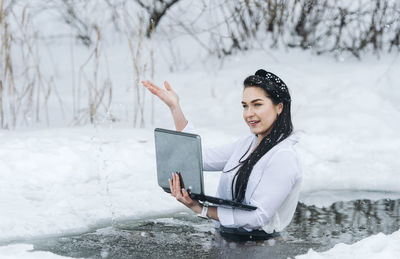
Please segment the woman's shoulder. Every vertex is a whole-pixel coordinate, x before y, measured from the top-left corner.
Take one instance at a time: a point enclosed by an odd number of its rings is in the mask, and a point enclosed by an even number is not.
[[[296,163],[297,164],[299,164],[299,156],[295,148],[295,146],[298,142],[300,137],[298,133],[294,132],[271,149],[263,158],[264,161],[266,161],[268,166],[271,162],[279,160],[280,161],[284,161],[288,162],[292,161]]]
[[[253,134],[249,135],[243,136],[242,137],[238,139],[237,143],[245,144],[249,144],[257,140],[257,136]]]
[[[292,132],[290,135],[283,140],[279,142],[276,146],[271,149],[272,152],[270,153],[274,153],[284,151],[290,151],[294,153],[296,153],[295,149],[295,145],[299,142],[300,138],[300,134],[297,132]]]
[[[236,149],[241,155],[244,151],[242,150],[253,150],[256,145],[257,141],[257,136],[253,134],[251,134],[249,135],[243,136],[237,140],[235,145]]]
[[[253,143],[257,138],[255,135],[247,135],[243,136],[240,136],[232,139],[234,140],[230,142],[230,144],[235,146],[236,147],[241,147],[245,146],[247,147]]]

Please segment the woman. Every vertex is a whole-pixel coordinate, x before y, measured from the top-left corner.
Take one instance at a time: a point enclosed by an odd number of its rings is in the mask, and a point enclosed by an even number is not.
[[[297,154],[293,147],[298,140],[292,132],[292,126],[290,109],[291,99],[287,86],[279,77],[260,68],[254,75],[247,77],[244,81],[244,86],[242,103],[243,107],[243,118],[253,134],[227,146],[204,150],[203,158],[204,170],[209,171],[223,171],[220,180],[217,193],[218,197],[256,206],[257,210],[249,211],[222,207],[208,206],[190,198],[189,193],[180,187],[179,175],[174,174],[170,182],[171,195],[193,211],[216,221],[219,233],[226,238],[234,240],[255,240],[266,239],[277,236],[280,231],[289,224],[293,216],[298,200],[302,175]],[[170,108],[177,131],[192,131],[191,126],[186,119],[179,104],[179,98],[168,83],[164,81],[165,91],[148,81],[141,82],[150,92],[158,97]]]

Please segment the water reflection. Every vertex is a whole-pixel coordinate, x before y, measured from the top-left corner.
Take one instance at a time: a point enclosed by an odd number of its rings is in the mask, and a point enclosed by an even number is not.
[[[377,201],[361,200],[346,202],[337,202],[326,208],[318,208],[314,206],[306,206],[303,204],[299,204],[292,222],[286,231],[293,237],[297,239],[313,241],[318,240],[321,246],[328,246],[330,247],[339,242],[352,243],[371,235],[381,232],[388,234],[393,232],[399,229],[400,215],[400,200],[391,200],[386,199]]]
[[[326,208],[321,208],[299,204],[292,222],[282,234],[281,238],[267,241],[238,243],[228,242],[216,234],[211,222],[202,220],[192,214],[182,213],[160,217],[156,219],[150,219],[138,221],[128,221],[120,222],[111,227],[99,229],[93,232],[80,235],[39,240],[34,242],[35,250],[43,250],[70,257],[103,258],[204,258],[241,258],[245,257],[260,258],[286,258],[305,253],[311,248],[318,251],[326,250],[338,243],[353,243],[368,236],[381,232],[388,234],[400,229],[400,200],[389,200],[385,199],[376,201],[364,200],[345,202],[337,202]]]

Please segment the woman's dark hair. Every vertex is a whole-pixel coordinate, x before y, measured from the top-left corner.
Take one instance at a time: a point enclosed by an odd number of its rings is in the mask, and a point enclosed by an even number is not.
[[[269,134],[265,136],[255,150],[243,161],[241,161],[242,159],[249,150],[245,153],[239,161],[239,168],[232,181],[232,199],[237,202],[242,202],[244,199],[249,178],[250,175],[255,164],[270,150],[276,145],[290,135],[293,129],[291,118],[291,113],[290,109],[291,99],[287,86],[279,77],[274,74],[261,69],[254,74],[248,77],[244,80],[244,88],[251,87],[258,87],[263,89],[275,105],[283,102],[283,108],[281,113],[277,117]],[[236,168],[236,167],[228,171],[228,172]]]

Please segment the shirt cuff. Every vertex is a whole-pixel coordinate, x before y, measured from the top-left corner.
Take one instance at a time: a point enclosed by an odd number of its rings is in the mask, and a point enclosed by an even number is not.
[[[234,221],[233,209],[231,208],[229,208],[217,207],[217,214],[221,225],[227,227],[233,226],[235,224]]]
[[[195,128],[192,123],[188,121],[188,122],[184,128],[183,127],[182,132],[191,133],[195,134],[196,131]]]

